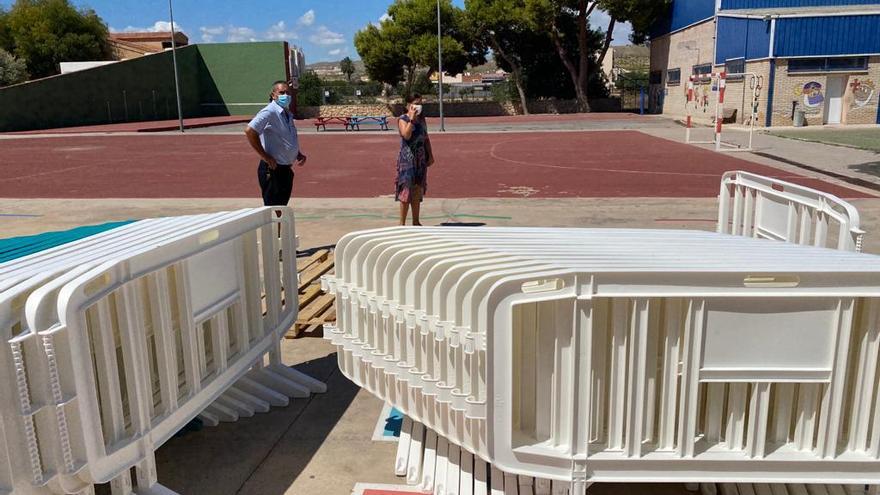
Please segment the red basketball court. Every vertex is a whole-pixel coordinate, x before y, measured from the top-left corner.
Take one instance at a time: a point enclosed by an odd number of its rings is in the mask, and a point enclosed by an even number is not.
[[[848,198],[872,196],[722,154],[632,131],[595,131],[591,132],[532,132],[432,134],[437,163],[429,172],[428,196],[451,198],[478,197],[524,197],[547,198],[598,197],[715,197],[723,171],[738,169],[784,179]],[[222,198],[259,196],[256,177],[257,158],[242,135],[176,134],[34,137],[0,141],[0,158],[5,173],[0,178],[0,197],[13,198]],[[296,170],[294,196],[323,198],[374,197],[392,194],[399,138],[391,132],[301,134],[302,150],[310,157],[306,166]]]

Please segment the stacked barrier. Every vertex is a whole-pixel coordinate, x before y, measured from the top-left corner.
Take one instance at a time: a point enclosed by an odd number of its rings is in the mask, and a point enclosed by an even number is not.
[[[718,232],[723,233],[770,239],[799,244],[834,248],[847,251],[861,251],[864,232],[860,227],[858,211],[850,204],[833,195],[787,182],[741,171],[730,171],[723,175],[719,197]]]
[[[582,229],[395,228],[349,234],[337,244],[337,275],[323,279],[327,289],[336,294],[338,326],[326,335],[338,347],[340,368],[346,376],[455,445],[507,473],[569,483],[571,493],[581,493],[590,482],[637,481],[880,484],[880,398],[876,382],[880,339],[880,257],[697,231]]]
[[[289,399],[327,390],[323,384],[280,363],[280,339],[296,318],[298,303],[282,298],[283,287],[297,287],[292,264],[295,254],[292,212],[286,208],[263,208],[207,215],[147,220],[0,265],[0,326],[8,343],[0,359],[0,383],[5,400],[2,404],[4,443],[1,481],[7,493],[76,493],[93,491],[92,484],[111,482],[114,493],[132,493],[131,467],[136,467],[138,493],[171,493],[156,480],[154,451],[197,414],[208,422],[231,421],[286,404]]]
[[[422,492],[438,495],[569,495],[569,484],[543,478],[518,475],[507,473],[449,442],[435,432],[405,417],[401,429],[396,460],[396,474],[406,479],[407,483]],[[730,483],[721,484],[706,483],[702,484],[685,484],[686,491],[699,492],[703,495],[796,495],[877,495],[876,485],[870,489],[864,485],[842,485],[768,484]],[[648,494],[648,487],[643,490]]]

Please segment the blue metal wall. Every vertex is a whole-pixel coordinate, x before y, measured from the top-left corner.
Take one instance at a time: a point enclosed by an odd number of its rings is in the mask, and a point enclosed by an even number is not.
[[[793,18],[781,18],[776,21],[774,56],[783,57],[848,55],[859,54],[880,54],[880,15],[868,16],[840,16]]]
[[[651,30],[651,37],[657,37],[681,29],[695,23],[712,18],[715,14],[715,0],[674,0],[669,12],[665,17],[657,20]]]
[[[880,4],[879,0],[722,0],[721,6],[721,10],[732,9],[780,8],[793,7],[828,6],[855,5],[875,5]]]
[[[727,59],[744,58],[748,60],[770,57],[770,29],[771,23],[758,19],[753,19],[722,17],[718,17],[717,32],[716,65],[722,65]]]

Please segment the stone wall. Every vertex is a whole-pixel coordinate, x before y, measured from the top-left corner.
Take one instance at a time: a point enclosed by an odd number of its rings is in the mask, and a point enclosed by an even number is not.
[[[361,115],[376,115],[395,116],[405,114],[405,104],[372,104],[370,105],[326,105],[315,107],[298,107],[298,118],[311,119],[319,117],[331,117]],[[503,116],[521,115],[521,105],[517,102],[455,102],[453,103],[444,103],[444,115],[448,117]],[[577,103],[573,100],[537,100],[529,103],[530,113],[551,114],[577,113]],[[602,112],[613,112],[620,111],[620,103],[618,98],[595,99],[590,102],[593,111]],[[427,103],[422,107],[425,115],[431,117],[439,117],[439,103]]]

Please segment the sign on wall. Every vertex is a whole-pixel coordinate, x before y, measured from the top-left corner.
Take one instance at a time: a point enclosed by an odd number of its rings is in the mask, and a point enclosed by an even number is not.
[[[870,79],[864,79],[854,78],[850,84],[853,97],[852,103],[854,108],[861,108],[867,106],[873,97],[876,89],[876,85],[874,81]]]
[[[808,109],[818,109],[824,102],[823,87],[821,83],[814,81],[810,81],[801,88],[795,89],[795,96],[803,96],[803,104]]]

